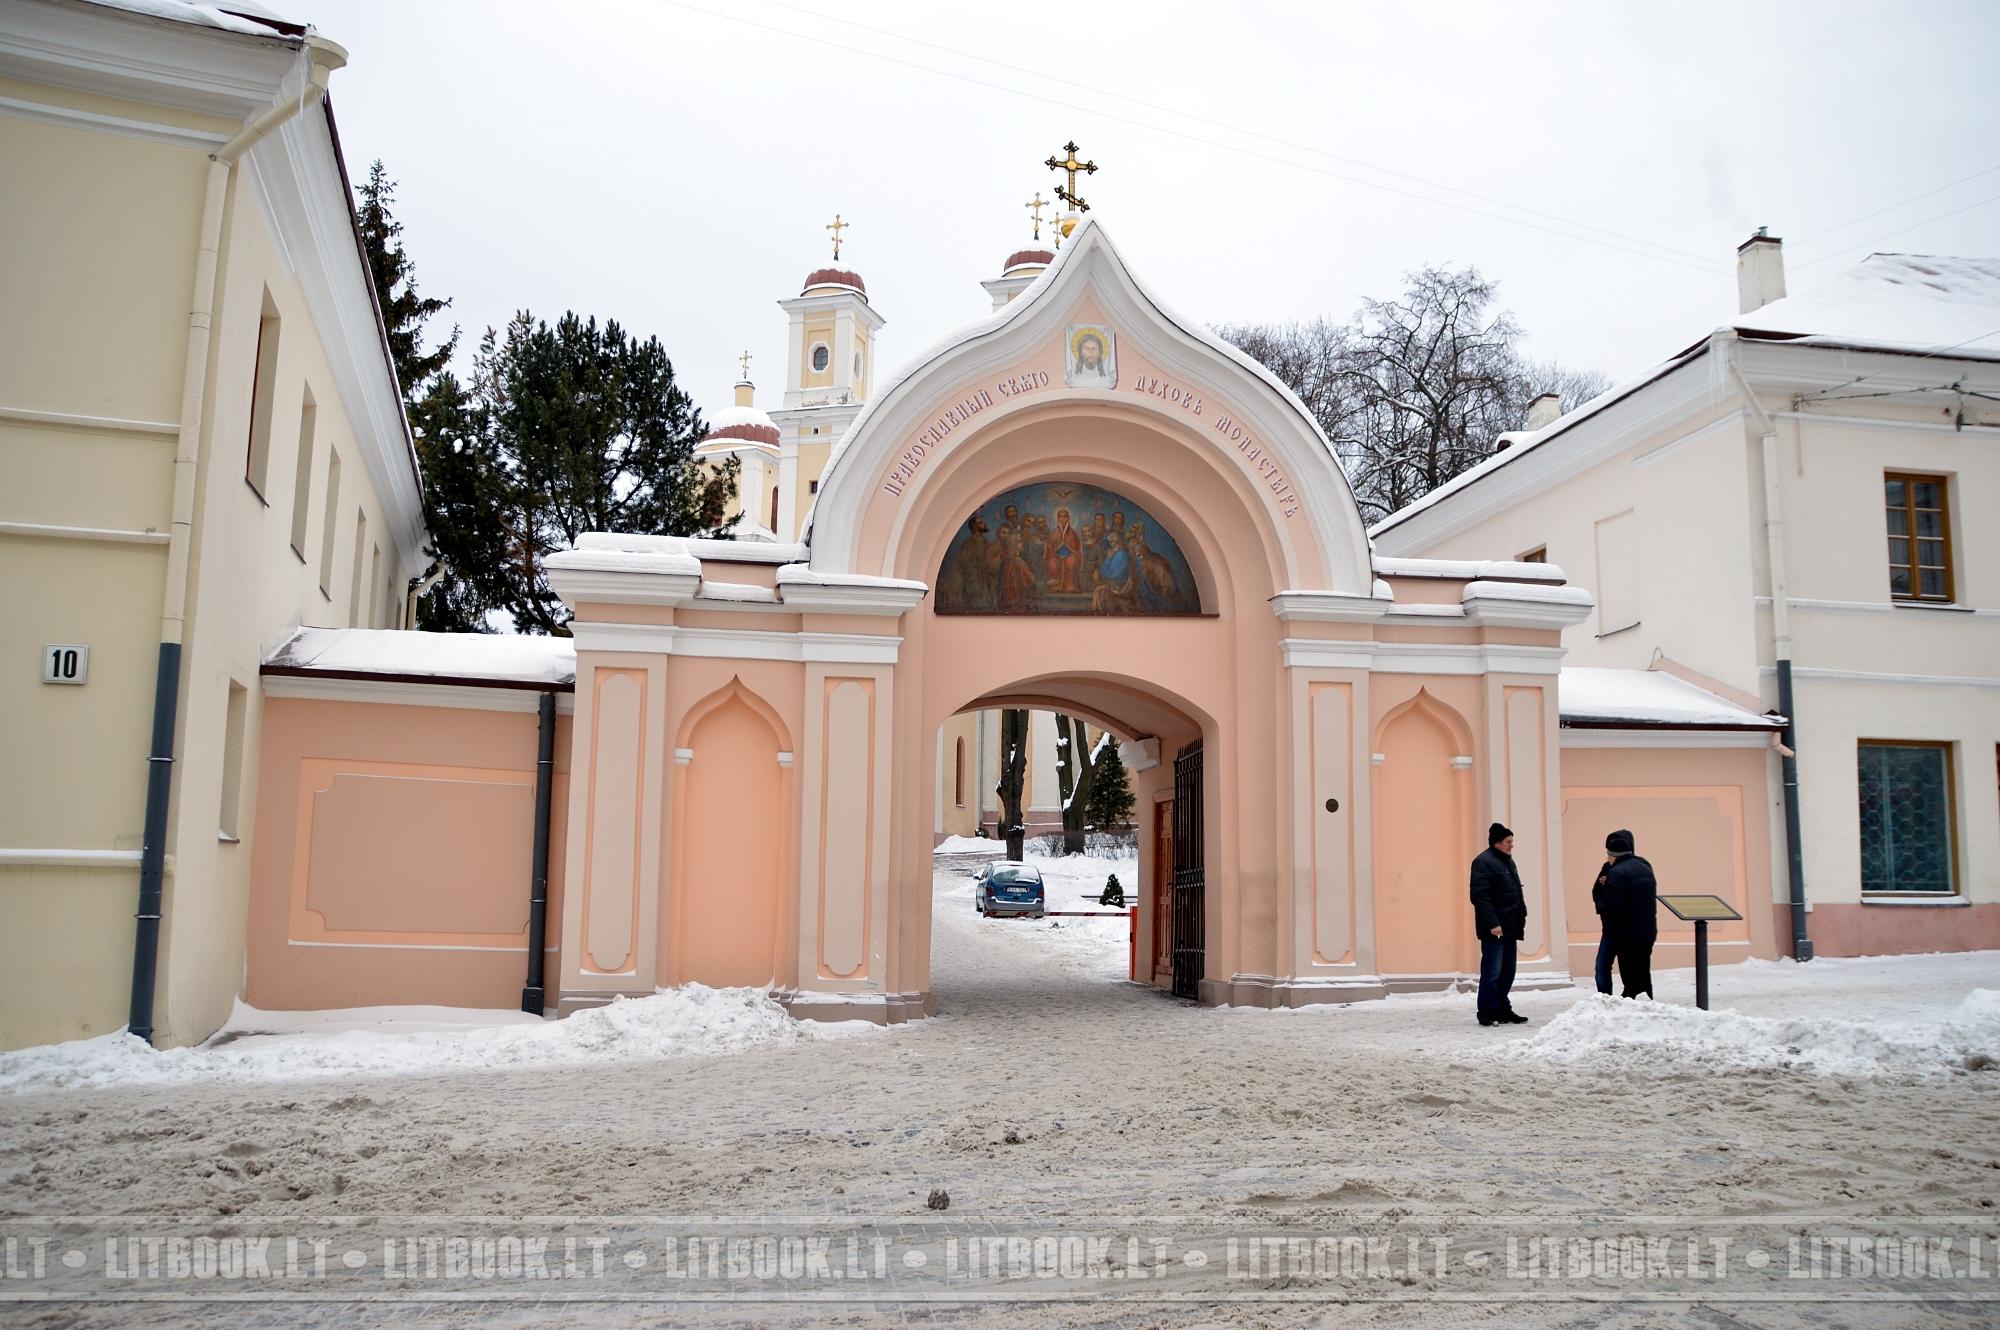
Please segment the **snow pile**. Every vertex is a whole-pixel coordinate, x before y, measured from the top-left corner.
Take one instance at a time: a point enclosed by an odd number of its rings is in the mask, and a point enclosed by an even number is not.
[[[1845,1021],[1824,1016],[1776,1018],[1591,994],[1559,1015],[1538,1033],[1502,1051],[1500,1055],[1612,1070],[1669,1074],[1686,1071],[1778,1069],[1846,1077],[1910,1077],[2000,1067],[2000,990],[1975,989],[1938,1020]]]
[[[761,1046],[845,1037],[877,1027],[861,1022],[825,1023],[793,1020],[765,989],[715,989],[693,984],[640,998],[624,999],[553,1022],[515,1013],[460,1012],[461,1023],[420,1019],[353,1020],[358,1013],[264,1013],[240,1006],[223,1032],[203,1046],[156,1050],[126,1033],[0,1053],[0,1093],[25,1093],[82,1088],[297,1081],[336,1077],[507,1070],[629,1062],[734,1053]]]
[[[996,855],[1005,854],[1006,842],[1000,839],[955,835],[946,838],[934,847],[934,854],[982,853]]]
[[[550,684],[570,683],[575,677],[575,649],[571,639],[518,634],[447,633],[398,630],[301,628],[264,662],[278,672],[325,672],[338,675],[374,675]]]

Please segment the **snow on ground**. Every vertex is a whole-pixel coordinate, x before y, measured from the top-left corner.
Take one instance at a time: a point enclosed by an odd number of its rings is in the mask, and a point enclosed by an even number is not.
[[[2000,1071],[1940,1070],[1835,1027],[1987,1030],[2000,953],[1717,966],[1713,1014],[1692,1013],[1688,971],[1656,975],[1662,1003],[1605,1003],[1577,988],[1516,994],[1530,1026],[1479,1028],[1468,991],[1285,1012],[1203,1009],[1126,980],[1123,920],[983,920],[972,911],[967,867],[943,864],[935,877],[932,957],[938,1016],[865,1038],[826,1040],[812,1027],[775,1027],[749,998],[714,995],[716,1022],[757,1032],[724,1057],[658,1056],[616,1023],[648,1012],[652,998],[569,1020],[625,1055],[538,1062],[483,1056],[541,1025],[401,1032],[430,1062],[275,1083],[258,1077],[133,1080],[0,1096],[0,1226],[83,1257],[42,1280],[0,1280],[0,1320],[111,1326],[538,1326],[975,1327],[1316,1326],[1536,1330],[1593,1326],[1810,1330],[1990,1324],[2000,1274],[1975,1281],[1795,1277],[1798,1244],[1863,1235],[1948,1240],[1961,1267],[1970,1237],[2000,1248]],[[109,1276],[104,1252],[159,1234],[326,1241],[355,1263],[321,1282],[256,1288]],[[391,1275],[384,1245],[498,1232],[603,1240],[612,1259],[601,1279],[533,1283]],[[679,1235],[777,1233],[890,1244],[884,1274],[816,1283],[708,1278],[664,1258]],[[1732,1253],[1727,1276],[1523,1277],[1509,1244],[1633,1239]],[[966,1244],[1055,1233],[1137,1241],[1139,1283],[967,1272]],[[1362,1241],[1423,1245],[1423,1264],[1386,1279],[1247,1269],[1238,1242]],[[1049,864],[1054,907],[1081,906],[1113,861]],[[327,1040],[289,1022],[284,1033],[216,1047],[309,1050]],[[1206,1263],[1152,1257],[1156,1243],[1209,1253]],[[929,1265],[897,1258],[916,1241],[929,1242]],[[438,1013],[401,1013],[404,1026],[437,1025]],[[941,1255],[944,1240],[961,1243],[956,1273]]]
[[[520,1012],[384,1007],[328,1012],[264,1012],[239,1004],[223,1031],[202,1046],[157,1050],[124,1033],[0,1054],[0,1091],[17,1093],[111,1086],[162,1086],[212,1082],[281,1082],[334,1078],[573,1066],[733,1053],[762,1045],[838,1038],[876,1028],[860,1022],[796,1022],[762,989],[716,989],[692,985],[642,998],[621,1000],[553,1022]]]
[[[1117,874],[1128,904],[1137,902],[1137,857],[1103,858],[1079,855],[1062,858],[1027,856],[1024,861],[1042,870],[1048,911],[1117,911],[1107,916],[1033,919],[1025,917],[980,917],[974,904],[973,876],[946,871],[939,873],[934,894],[934,917],[949,915],[956,921],[971,920],[978,944],[997,944],[1028,961],[1049,958],[1099,981],[1124,980],[1128,977],[1131,923],[1127,910],[1098,904],[1108,874]]]

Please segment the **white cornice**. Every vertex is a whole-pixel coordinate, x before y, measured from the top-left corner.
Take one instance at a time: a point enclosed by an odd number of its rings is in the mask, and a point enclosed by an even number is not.
[[[674,626],[571,622],[570,628],[579,652],[633,652],[718,659],[865,664],[893,664],[898,660],[901,636],[772,630],[696,628]]]
[[[542,689],[415,682],[400,680],[372,680],[321,676],[268,674],[260,676],[263,694],[269,698],[436,707],[451,709],[535,713]],[[557,711],[566,714],[573,710],[573,695],[565,690],[557,693]]]
[[[1582,587],[1535,585],[1482,581],[1468,584],[1462,593],[1461,602],[1466,622],[1482,627],[1497,627],[1560,630],[1585,621],[1595,607],[1594,597]]]
[[[191,128],[160,121],[116,116],[83,110],[45,101],[35,101],[0,95],[0,115],[8,116],[61,127],[108,133],[207,153],[224,143],[228,137],[220,132]]]
[[[1286,590],[1273,595],[1269,601],[1274,617],[1285,622],[1367,623],[1377,622],[1394,607],[1391,603],[1377,598],[1295,590]]]
[[[701,579],[699,572],[665,572],[649,569],[574,568],[560,566],[552,558],[545,562],[545,575],[550,587],[573,613],[583,603],[650,605],[674,607],[684,606],[694,599]]]
[[[1727,731],[1674,728],[1633,728],[1629,729],[1593,728],[1574,729],[1565,727],[1559,730],[1559,747],[1566,749],[1705,749],[1709,748],[1754,749],[1770,748],[1776,731],[1755,730]]]
[[[299,40],[276,33],[255,35],[143,15],[110,7],[42,0],[12,0],[0,9],[0,75],[67,89],[239,121],[270,104],[295,61]]]
[[[1279,642],[1283,664],[1292,668],[1364,669],[1379,673],[1469,676],[1496,673],[1556,676],[1565,650],[1560,647],[1536,647],[1474,643],[1386,643],[1370,641],[1335,641],[1287,638]]]

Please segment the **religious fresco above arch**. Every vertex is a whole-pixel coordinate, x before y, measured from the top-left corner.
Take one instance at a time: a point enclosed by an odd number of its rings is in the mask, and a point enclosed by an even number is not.
[[[935,612],[944,615],[1159,616],[1200,615],[1199,594],[1189,564],[1173,537],[1145,508],[1123,495],[1083,482],[1037,481],[1004,491],[986,500],[958,527],[935,580]]]

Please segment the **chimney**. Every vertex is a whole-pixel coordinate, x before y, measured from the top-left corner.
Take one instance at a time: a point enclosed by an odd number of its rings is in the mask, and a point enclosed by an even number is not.
[[[1562,413],[1560,393],[1546,392],[1537,397],[1530,405],[1527,414],[1525,428],[1530,431],[1540,430],[1556,421]]]
[[[1785,297],[1786,291],[1781,238],[1769,236],[1768,227],[1759,227],[1756,233],[1738,248],[1739,314],[1746,314]]]

